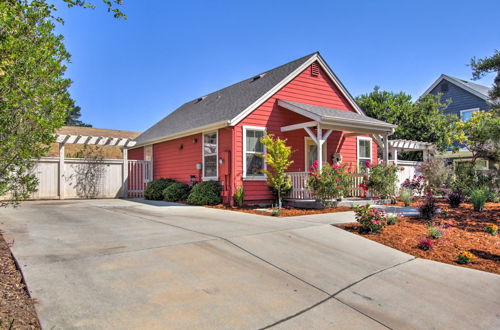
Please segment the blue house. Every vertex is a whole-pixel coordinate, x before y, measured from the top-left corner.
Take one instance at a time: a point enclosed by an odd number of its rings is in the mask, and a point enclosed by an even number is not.
[[[451,100],[452,102],[444,112],[448,114],[454,114],[458,116],[463,120],[467,120],[471,118],[473,112],[480,110],[490,110],[491,104],[489,94],[490,88],[479,84],[442,74],[423,94],[422,96],[429,94],[437,95],[440,92],[442,95],[441,101]]]
[[[469,120],[474,112],[479,110],[490,111],[492,103],[489,94],[490,88],[479,84],[442,74],[423,94],[422,96],[430,94],[436,95],[442,93],[441,101],[444,102],[451,99],[451,104],[445,109],[445,113],[457,115],[461,120],[465,121]],[[447,152],[443,157],[448,158],[455,166],[463,162],[471,161],[472,154],[465,150],[455,153]],[[492,166],[487,160],[476,160],[476,168],[482,170],[486,170]]]

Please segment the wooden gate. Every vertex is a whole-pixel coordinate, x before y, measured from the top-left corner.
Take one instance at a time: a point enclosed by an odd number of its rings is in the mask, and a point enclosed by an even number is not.
[[[152,181],[152,165],[151,161],[137,160],[128,160],[128,197],[144,197],[144,191],[146,187],[148,182]]]

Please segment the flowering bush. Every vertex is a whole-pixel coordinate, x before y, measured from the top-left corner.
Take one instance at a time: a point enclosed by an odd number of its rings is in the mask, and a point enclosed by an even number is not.
[[[484,226],[484,231],[493,235],[496,235],[498,232],[498,226],[495,224],[491,223],[487,223],[485,227]]]
[[[360,223],[360,232],[365,233],[371,233],[378,232],[382,229],[387,225],[387,217],[385,212],[372,208],[371,208],[369,204],[362,206],[354,206],[355,216],[357,222]]]
[[[424,178],[425,177],[421,176],[414,175],[412,179],[411,180],[408,178],[401,184],[401,188],[407,189],[413,192],[414,195],[419,195],[421,194],[423,189]]]
[[[311,165],[310,174],[307,180],[307,185],[311,195],[321,202],[325,207],[330,205],[334,206],[331,202],[345,196],[350,185],[350,176],[347,170],[347,164],[339,165],[336,164],[331,166],[327,163],[324,164],[322,170],[318,170],[318,162],[316,161]]]
[[[426,251],[431,249],[434,245],[435,244],[433,240],[429,238],[425,237],[426,238],[421,238],[418,243],[417,247],[421,249]]]
[[[461,264],[469,264],[475,257],[475,255],[468,251],[462,251],[458,254],[457,258],[457,262]]]
[[[383,199],[390,198],[395,196],[396,185],[397,179],[398,166],[381,162],[381,163],[374,165],[370,166],[368,178],[364,183],[365,186],[373,191],[375,195]]]

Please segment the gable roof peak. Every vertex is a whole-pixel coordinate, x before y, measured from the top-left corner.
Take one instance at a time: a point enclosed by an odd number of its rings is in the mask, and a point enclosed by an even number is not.
[[[446,80],[460,88],[482,99],[487,101],[490,99],[489,94],[490,88],[486,86],[482,85],[466,80],[455,77],[445,74],[441,74],[438,78],[421,96],[422,97],[430,93],[441,81]]]

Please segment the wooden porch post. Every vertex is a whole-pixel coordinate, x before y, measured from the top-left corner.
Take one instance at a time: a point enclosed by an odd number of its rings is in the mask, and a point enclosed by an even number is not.
[[[64,199],[64,173],[65,153],[65,143],[63,142],[59,144],[59,156],[58,177],[58,191],[59,199]]]
[[[383,159],[383,160],[386,164],[388,162],[389,154],[389,147],[388,138],[389,134],[387,132],[383,134],[384,142]]]
[[[321,171],[323,166],[322,151],[323,140],[322,135],[322,129],[320,124],[318,122],[317,127],[317,152],[318,166],[318,170]]]
[[[122,197],[127,199],[128,195],[128,149],[124,146],[122,153],[123,151],[123,156],[122,175]]]

